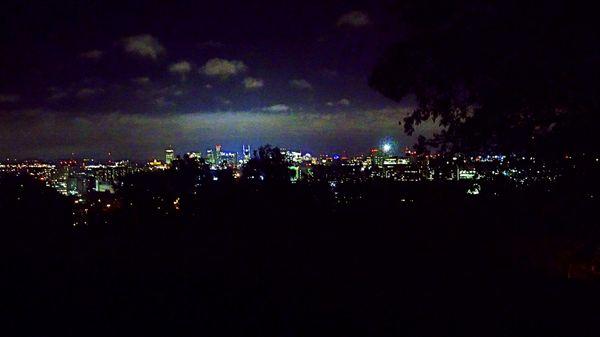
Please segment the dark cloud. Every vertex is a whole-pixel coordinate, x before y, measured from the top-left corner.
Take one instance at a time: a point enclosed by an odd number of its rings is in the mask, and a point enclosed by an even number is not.
[[[254,90],[262,88],[264,85],[264,80],[256,78],[250,77],[248,77],[243,80],[243,84],[246,90]]]
[[[15,94],[0,94],[0,103],[15,103],[19,101],[20,101],[20,96]]]
[[[94,60],[98,60],[102,58],[104,54],[104,52],[100,50],[94,49],[95,50],[91,50],[81,53],[80,52],[80,57],[86,59]]]
[[[221,42],[210,40],[207,41],[203,42],[198,44],[198,47],[202,49],[216,49],[223,48],[227,45]]]
[[[150,83],[151,81],[149,77],[145,76],[142,76],[138,77],[131,79],[132,82],[141,85],[145,85]]]
[[[362,11],[353,11],[343,14],[337,21],[337,26],[342,27],[346,26],[353,27],[362,27],[367,25],[371,22],[368,14]]]
[[[330,79],[335,78],[339,75],[337,71],[332,69],[324,69],[322,72],[323,76]]]
[[[87,88],[82,88],[77,91],[76,96],[83,99],[91,97],[99,94],[104,92],[104,90],[100,88],[89,88],[85,87]]]
[[[289,83],[292,88],[303,90],[311,90],[314,88],[313,87],[307,80],[303,79],[291,79]]]
[[[69,96],[69,94],[68,90],[66,90],[56,87],[50,87],[48,90],[48,94],[47,98],[51,101],[55,101],[63,99]]]
[[[346,98],[343,98],[339,100],[334,102],[331,101],[326,103],[326,105],[331,107],[338,106],[348,106],[351,104],[350,100]]]

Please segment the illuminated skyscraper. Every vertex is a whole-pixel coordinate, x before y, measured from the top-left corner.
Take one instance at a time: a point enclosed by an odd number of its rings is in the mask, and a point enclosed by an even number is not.
[[[170,166],[172,163],[174,159],[174,150],[171,148],[165,150],[165,162],[167,166]]]
[[[214,165],[215,163],[214,153],[212,149],[210,148],[209,147],[206,151],[206,159],[208,164]]]
[[[243,145],[243,156],[244,162],[248,162],[250,160],[251,156],[251,152],[250,145]]]
[[[221,151],[222,147],[220,144],[216,144],[215,147],[215,151],[214,155],[215,159],[214,160],[216,165],[220,165],[221,163]]]
[[[372,165],[380,167],[383,165],[385,158],[385,153],[379,149],[378,148],[374,148],[370,150],[371,154],[371,161]]]

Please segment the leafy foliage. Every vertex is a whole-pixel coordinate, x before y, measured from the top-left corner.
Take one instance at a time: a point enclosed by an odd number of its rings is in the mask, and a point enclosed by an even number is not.
[[[414,96],[416,107],[413,112],[404,118],[404,131],[412,135],[415,126],[431,118],[441,124],[443,130],[430,139],[420,138],[420,144],[456,150],[501,150],[505,151],[542,150],[593,150],[594,129],[598,124],[598,80],[600,73],[599,43],[594,11],[580,3],[558,0],[525,2],[516,0],[483,2],[468,0],[448,1],[401,1],[395,7],[398,19],[399,42],[388,49],[372,72],[370,85],[389,98],[399,101]]]

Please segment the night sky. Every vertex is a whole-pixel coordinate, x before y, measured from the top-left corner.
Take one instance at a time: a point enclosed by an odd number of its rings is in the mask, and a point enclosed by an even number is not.
[[[0,23],[0,156],[14,158],[64,158],[72,155],[103,157],[110,151],[114,157],[145,159],[161,155],[165,147],[173,145],[177,152],[199,151],[219,142],[227,150],[239,150],[242,144],[262,145],[267,143],[312,152],[365,152],[386,138],[396,140],[400,146],[410,145],[414,139],[403,134],[398,122],[410,108],[410,103],[394,103],[368,87],[367,79],[378,57],[395,40],[386,6],[365,2],[335,1],[262,1],[258,2],[198,1],[119,1],[19,2],[2,4],[3,19]],[[426,125],[422,133],[431,132]]]

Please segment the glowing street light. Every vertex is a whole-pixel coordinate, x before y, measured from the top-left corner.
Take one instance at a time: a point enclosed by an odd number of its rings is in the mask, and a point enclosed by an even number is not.
[[[393,146],[389,143],[384,143],[386,144],[383,144],[382,148],[383,152],[387,153],[391,151],[392,147]]]

